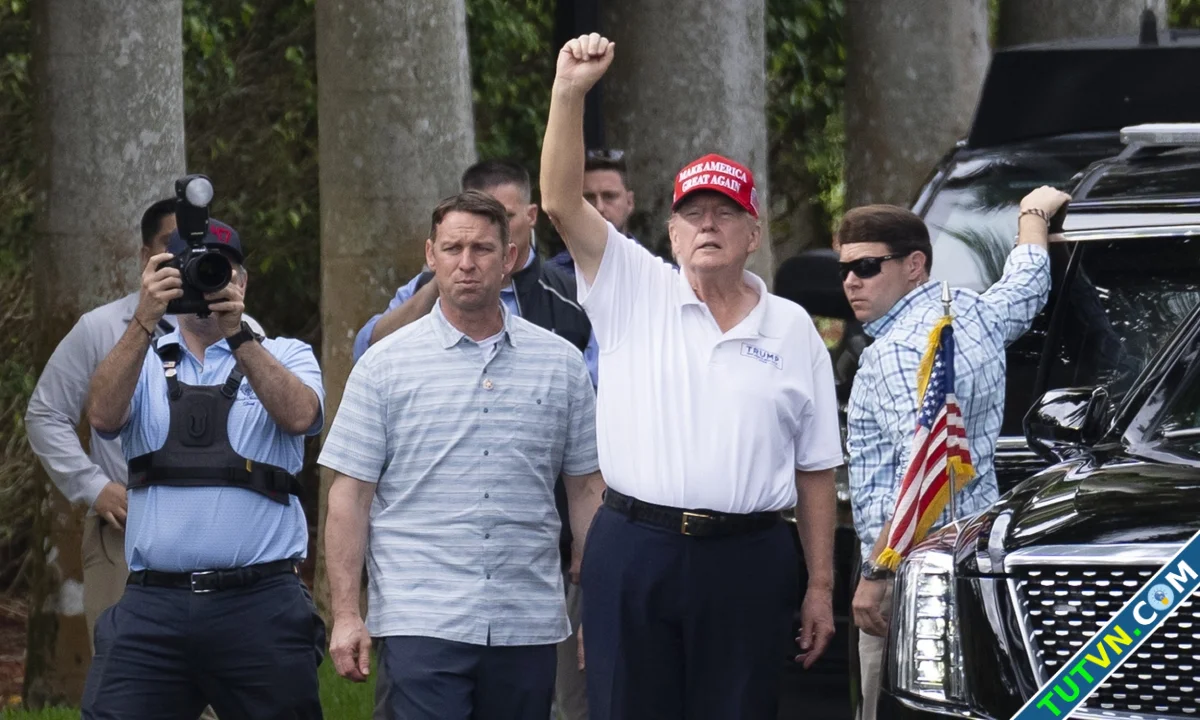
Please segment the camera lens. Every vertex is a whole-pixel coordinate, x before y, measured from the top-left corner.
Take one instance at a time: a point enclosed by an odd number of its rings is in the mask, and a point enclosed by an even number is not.
[[[187,283],[203,293],[217,292],[225,287],[232,278],[232,267],[229,261],[217,251],[210,251],[197,256],[189,262],[184,272]]]

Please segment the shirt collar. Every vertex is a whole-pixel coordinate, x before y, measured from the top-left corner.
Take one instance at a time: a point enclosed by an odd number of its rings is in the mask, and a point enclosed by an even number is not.
[[[467,337],[463,332],[451,324],[446,318],[441,309],[440,297],[435,303],[430,314],[435,333],[444,349],[452,348]],[[510,345],[516,346],[511,315],[504,303],[499,303],[503,320],[503,332],[505,337]]]
[[[883,337],[898,319],[912,307],[938,292],[940,285],[937,281],[929,280],[924,284],[912,290],[898,301],[883,316],[863,325],[863,329],[866,334],[873,338]]]
[[[769,312],[768,290],[764,281],[755,274],[747,270],[743,270],[742,278],[745,283],[755,289],[759,296],[759,300],[751,311],[738,326],[743,329],[737,334],[752,336],[781,337],[782,335],[772,322],[774,315]],[[681,307],[692,305],[701,306],[705,305],[696,295],[685,272],[681,268],[677,274],[681,289],[680,300]]]

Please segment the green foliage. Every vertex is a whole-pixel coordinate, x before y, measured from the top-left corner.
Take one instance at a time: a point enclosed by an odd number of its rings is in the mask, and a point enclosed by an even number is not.
[[[216,192],[213,214],[237,228],[247,246],[251,287],[248,304],[251,312],[272,334],[299,337],[311,343],[319,343],[319,208],[317,162],[317,108],[313,0],[184,0],[184,83],[188,170],[210,175]]]
[[[15,708],[0,711],[0,720],[79,720],[81,715],[79,709],[57,707],[34,711]]]
[[[330,659],[327,655],[318,670],[321,704],[324,716],[328,718],[371,718],[374,707],[374,692],[377,667],[373,658],[371,675],[365,683],[354,683],[338,676]],[[80,710],[71,708],[51,708],[35,711],[12,707],[5,710],[0,704],[0,720],[79,720]]]
[[[845,10],[843,0],[768,0],[766,30],[767,56],[767,111],[772,207],[772,231],[777,243],[812,227],[818,233],[815,244],[829,246],[831,225],[840,217],[844,194],[842,101],[845,70]]]
[[[553,38],[554,0],[466,0],[477,150],[480,158],[512,158],[524,164],[535,177],[549,104],[550,86],[554,76],[556,48],[552,48]]]
[[[1168,0],[1168,27],[1182,29],[1200,29],[1200,0]]]
[[[375,682],[377,666],[373,655],[371,673],[365,683],[354,683],[338,676],[328,655],[318,669],[318,678],[320,685],[320,694],[323,713],[326,718],[369,718],[373,716]]]

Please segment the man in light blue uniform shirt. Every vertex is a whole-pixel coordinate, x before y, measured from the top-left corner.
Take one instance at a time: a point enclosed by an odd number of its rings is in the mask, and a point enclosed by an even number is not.
[[[93,375],[87,413],[94,428],[107,437],[119,432],[129,468],[126,558],[131,571],[123,597],[97,619],[95,655],[83,701],[83,718],[155,717],[193,720],[207,703],[222,717],[321,717],[316,671],[324,650],[324,627],[297,572],[307,548],[307,523],[298,495],[304,436],[318,433],[322,425],[323,386],[312,348],[295,339],[262,339],[242,319],[246,277],[240,240],[235,230],[213,219],[202,242],[224,254],[233,267],[233,279],[222,291],[206,295],[211,315],[179,314],[177,330],[159,339],[151,353],[151,332],[171,301],[183,295],[180,271],[161,264],[186,248],[176,231],[165,253],[151,258],[143,274],[141,295],[130,326]]]

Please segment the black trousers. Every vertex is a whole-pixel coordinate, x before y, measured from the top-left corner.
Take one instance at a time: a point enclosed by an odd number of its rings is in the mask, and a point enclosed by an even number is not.
[[[790,526],[782,522],[768,529],[744,535],[715,538],[694,537],[632,521],[604,506],[595,518],[588,536],[582,567],[583,623],[590,720],[776,720],[781,675],[794,644],[791,628],[797,597],[797,559]]]
[[[310,593],[296,575],[282,574],[261,580],[249,586],[200,594],[180,589],[128,585],[119,602],[100,615],[95,630],[95,653],[85,687],[81,716],[86,720],[195,720],[208,704],[222,720],[321,719],[317,672],[325,648],[325,626],[314,607]]]
[[[483,646],[426,637],[408,636],[391,636],[378,639],[382,646],[379,667],[387,676],[386,704],[389,720],[549,720],[555,679],[556,653],[554,645],[520,646]]]

